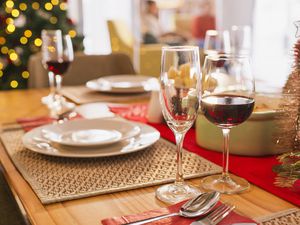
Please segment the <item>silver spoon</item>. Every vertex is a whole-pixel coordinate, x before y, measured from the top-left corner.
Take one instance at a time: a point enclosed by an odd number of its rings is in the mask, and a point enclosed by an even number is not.
[[[220,193],[218,192],[210,192],[208,193],[203,193],[188,201],[184,204],[180,208],[179,212],[172,213],[160,216],[150,218],[129,223],[123,224],[126,225],[139,225],[151,222],[170,217],[177,216],[188,217],[188,218],[192,217],[196,217],[204,214],[208,212],[215,206],[218,201],[220,197]]]

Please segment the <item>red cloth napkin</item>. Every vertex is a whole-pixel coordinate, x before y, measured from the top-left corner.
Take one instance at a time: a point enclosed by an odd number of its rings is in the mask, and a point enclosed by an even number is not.
[[[273,194],[290,202],[300,207],[300,181],[295,183],[294,187],[290,188],[283,188],[275,186],[274,183],[276,175],[272,170],[272,166],[279,164],[279,163],[275,156],[253,157],[230,155],[230,159],[229,170],[230,172],[246,179],[250,182]],[[222,153],[207,150],[202,148],[196,144],[195,129],[191,128],[186,135],[184,142],[184,148],[201,156],[221,166],[222,166]],[[111,106],[110,108],[113,112],[130,120],[147,121],[145,117],[146,113],[136,114],[131,111],[137,108],[141,111],[146,110],[147,104],[133,104],[131,105],[126,105],[121,108]],[[147,123],[160,131],[162,137],[175,143],[174,135],[170,129],[164,124]]]
[[[139,214],[116,217],[105,219],[101,221],[103,225],[118,225],[130,222],[141,220],[152,217],[166,214],[176,212],[178,212],[181,206],[184,202],[183,202],[170,206],[166,208],[162,208],[154,210],[147,211]],[[151,223],[151,224],[155,225],[187,225],[202,217],[192,218],[186,218],[178,216],[174,216],[176,217],[171,217],[156,221]],[[240,215],[235,212],[232,211],[228,216],[221,221],[218,225],[229,225],[233,223],[257,223],[251,219],[248,218]]]
[[[146,123],[147,121],[146,117],[148,109],[148,105],[147,103],[143,103],[141,104],[132,104],[116,106],[117,105],[108,105],[110,111],[123,117],[130,120],[139,122]]]
[[[48,117],[50,116],[40,116],[42,117],[25,118],[21,118],[16,120],[18,124],[19,123],[22,126],[23,130],[27,132],[36,127],[52,123],[54,120],[55,119]]]

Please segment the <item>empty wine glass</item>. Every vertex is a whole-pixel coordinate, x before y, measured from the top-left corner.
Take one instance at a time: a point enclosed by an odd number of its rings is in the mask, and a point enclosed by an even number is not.
[[[208,176],[202,180],[202,185],[205,189],[219,191],[217,192],[231,194],[243,191],[249,188],[249,183],[243,178],[229,176],[228,170],[229,164],[229,134],[231,129],[247,120],[253,111],[254,105],[255,84],[253,75],[251,71],[249,59],[247,56],[229,55],[215,55],[213,56],[207,56],[204,63],[202,85],[201,110],[205,117],[211,122],[222,129],[224,140],[223,163],[223,171],[221,175]]]
[[[50,109],[52,114],[56,117],[60,114],[70,110],[74,108],[74,104],[71,104],[65,100],[62,96],[61,91],[63,75],[64,75],[74,58],[72,43],[71,39],[69,35],[62,35],[60,30],[56,30],[51,32],[47,31],[43,31],[42,34],[43,46],[42,44],[43,63],[49,72],[54,74],[55,82],[56,86],[55,87],[54,101],[49,105],[48,105]]]
[[[251,30],[250,26],[237,26],[235,25],[231,27],[230,34],[231,50],[232,54],[236,54],[240,55],[243,54],[250,55],[251,53]]]
[[[225,30],[223,31],[211,30],[207,30],[206,33],[204,41],[204,47],[203,47],[205,56],[206,55],[209,55],[225,53],[229,53],[231,52],[230,39],[229,31]]]
[[[185,183],[184,183],[182,163],[182,147],[184,138],[186,133],[194,123],[199,105],[200,86],[200,72],[199,51],[198,47],[190,46],[176,46],[172,47],[162,47],[162,58],[160,82],[161,89],[160,92],[160,99],[163,115],[170,129],[174,132],[177,148],[177,156],[176,160],[177,164],[177,170],[175,183],[171,184],[165,185],[157,189],[156,193],[156,197],[161,200],[168,203],[175,203],[191,197],[199,193],[199,190]]]

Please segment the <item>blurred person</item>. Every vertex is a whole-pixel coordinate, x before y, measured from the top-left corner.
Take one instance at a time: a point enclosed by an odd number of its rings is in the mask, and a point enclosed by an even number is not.
[[[203,0],[200,4],[199,6],[201,11],[201,13],[192,20],[191,29],[192,35],[197,41],[200,47],[203,47],[205,36],[207,30],[215,30],[216,28],[216,21],[215,17],[212,12],[213,6],[211,0]]]
[[[142,29],[143,41],[145,44],[158,43],[164,43],[172,45],[181,44],[185,42],[186,42],[186,38],[174,32],[163,32],[163,30],[159,21],[159,10],[155,1],[151,0],[147,0],[145,6],[145,12],[142,16]]]

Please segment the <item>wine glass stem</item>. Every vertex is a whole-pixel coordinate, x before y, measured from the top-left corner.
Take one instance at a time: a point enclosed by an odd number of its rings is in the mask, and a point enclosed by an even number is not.
[[[56,76],[55,74],[56,88],[56,94],[59,100],[60,100],[62,96],[61,92],[62,82],[62,76],[57,74]]]
[[[223,167],[222,178],[226,178],[229,177],[228,171],[229,163],[229,140],[230,128],[222,128],[222,131],[224,140],[224,144],[223,159]]]
[[[50,71],[48,73],[49,81],[50,93],[54,98],[55,92],[55,82],[54,73]]]
[[[175,132],[175,136],[177,149],[177,158],[176,160],[177,164],[177,168],[175,184],[179,184],[179,185],[183,183],[184,181],[183,176],[182,159],[182,150],[183,142],[186,132],[180,133],[182,132]]]

